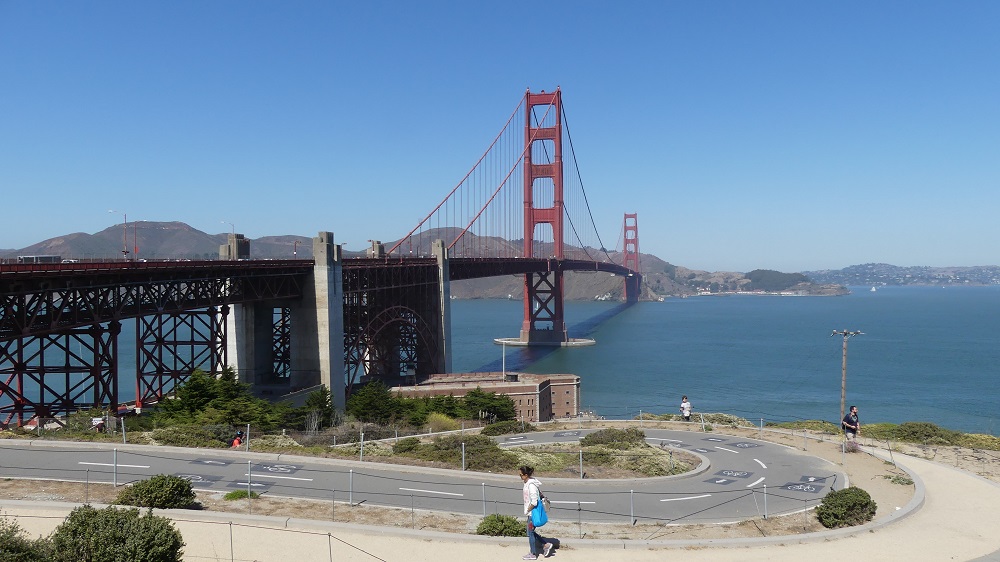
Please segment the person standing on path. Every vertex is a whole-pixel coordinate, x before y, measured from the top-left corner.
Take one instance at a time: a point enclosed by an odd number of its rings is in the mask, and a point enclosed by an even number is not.
[[[690,422],[691,410],[691,404],[688,400],[688,398],[686,395],[682,397],[682,401],[680,407],[680,411],[684,421],[686,422]]]
[[[851,440],[856,440],[857,436],[860,432],[860,424],[857,407],[852,405],[849,410],[848,414],[843,418],[842,423],[846,439]]]
[[[542,500],[543,496],[540,491],[541,482],[533,477],[533,467],[525,465],[519,468],[519,474],[523,483],[523,491],[524,513],[527,517],[527,523],[526,528],[530,552],[524,556],[522,560],[537,560],[540,554],[544,557],[548,557],[553,549],[554,541],[543,537],[537,533],[531,518],[531,512]]]

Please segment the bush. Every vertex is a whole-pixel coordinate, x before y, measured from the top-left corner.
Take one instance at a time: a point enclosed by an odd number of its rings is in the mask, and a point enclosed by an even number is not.
[[[860,488],[852,486],[841,490],[832,491],[827,494],[817,508],[816,513],[821,524],[828,528],[836,528],[864,524],[873,518],[877,509],[877,505],[866,491]]]
[[[226,425],[177,425],[171,427],[156,429],[152,432],[152,440],[161,445],[194,448],[218,448],[229,447],[229,441],[232,437],[233,431],[232,426]]]
[[[530,424],[516,420],[508,420],[487,425],[482,429],[480,433],[487,436],[495,436],[520,433],[537,431],[536,427]]]
[[[636,428],[629,428],[624,430],[612,428],[606,428],[587,435],[580,442],[582,446],[605,445],[617,447],[626,447],[636,444],[644,443],[645,437],[644,432]]]
[[[111,507],[99,510],[87,504],[73,510],[62,524],[53,532],[51,539],[55,555],[52,559],[61,562],[181,562],[184,543],[181,535],[168,519],[153,515],[149,512],[141,516],[138,509],[118,509]]]
[[[234,490],[227,493],[223,496],[223,499],[231,501],[236,500],[246,499],[248,496],[253,499],[257,499],[261,496],[257,493],[252,491],[248,492],[247,490],[243,489],[237,489],[239,490]]]
[[[1000,450],[1000,438],[992,435],[982,434],[963,434],[958,444],[964,447],[976,449],[995,450]]]
[[[120,492],[115,500],[115,504],[163,509],[178,508],[188,508],[193,504],[196,498],[190,481],[176,476],[160,474],[146,480],[137,482],[127,487]]]
[[[429,427],[431,433],[437,432],[452,431],[460,429],[460,424],[447,415],[435,412],[428,415],[425,422]]]
[[[33,540],[27,537],[27,533],[14,522],[4,518],[0,518],[0,560],[7,562],[46,562],[52,559],[51,544],[48,540],[44,539]]]
[[[393,454],[403,454],[411,452],[417,449],[420,445],[420,440],[415,437],[407,437],[394,444],[393,449]]]
[[[512,516],[496,514],[492,514],[483,518],[477,527],[476,534],[480,535],[514,537],[526,536],[526,524],[518,519]]]
[[[912,442],[936,444],[954,444],[958,442],[961,436],[960,432],[953,431],[938,427],[934,424],[927,422],[905,422],[896,427],[896,436],[897,440]]]

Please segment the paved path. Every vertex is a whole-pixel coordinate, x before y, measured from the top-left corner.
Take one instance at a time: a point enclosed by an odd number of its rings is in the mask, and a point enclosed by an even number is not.
[[[685,562],[726,561],[797,562],[802,560],[839,562],[846,559],[890,561],[1000,560],[1000,485],[957,469],[916,458],[896,454],[897,462],[908,469],[923,484],[925,496],[922,508],[891,524],[827,532],[798,537],[734,541],[719,540],[678,542],[594,541],[566,539],[550,560],[572,562],[592,562],[625,559],[640,562],[662,561],[665,557],[680,556]],[[183,511],[160,512],[174,518],[187,543],[185,560],[330,561],[368,561],[377,560],[417,562],[447,559],[488,561],[519,560],[526,551],[526,539],[500,539],[285,519]],[[72,505],[1,501],[0,509],[9,515],[18,515],[19,523],[33,535],[47,534]]]

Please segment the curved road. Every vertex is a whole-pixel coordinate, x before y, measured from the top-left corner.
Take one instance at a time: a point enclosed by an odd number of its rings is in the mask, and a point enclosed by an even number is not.
[[[224,450],[122,445],[8,440],[0,441],[0,477],[127,483],[166,473],[191,479],[196,489],[219,492],[243,489],[282,496],[473,514],[497,513],[521,516],[521,484],[516,474],[500,475],[332,459]],[[704,459],[699,469],[681,476],[624,480],[608,480],[542,477],[543,490],[553,503],[551,518],[610,522],[643,521],[698,523],[730,522],[763,515],[792,512],[816,505],[830,489],[847,487],[846,475],[834,464],[787,447],[763,441],[709,433],[646,429],[647,442],[655,446],[688,451]],[[594,430],[541,432],[499,437],[498,442],[505,447],[575,442]]]

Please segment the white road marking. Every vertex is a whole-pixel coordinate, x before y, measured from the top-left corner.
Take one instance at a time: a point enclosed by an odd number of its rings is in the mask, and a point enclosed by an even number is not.
[[[715,446],[716,449],[718,449],[729,452],[737,454],[739,454],[739,451],[734,450],[719,446]]]
[[[535,441],[533,440],[521,440],[523,441],[519,441],[511,443],[501,443],[501,446],[505,446],[518,445],[526,443],[532,443]]]
[[[83,465],[103,466],[107,466],[112,467],[114,466],[126,468],[151,468],[147,465],[135,465],[121,464],[105,463],[83,462],[81,461],[77,463]]]
[[[766,469],[767,468],[765,464],[765,463],[760,460],[755,458],[754,461],[758,463],[761,467]]]
[[[675,439],[659,438],[647,437],[646,440],[659,441],[667,441],[679,443],[681,443],[684,441]]]
[[[704,498],[712,496],[709,494],[703,494],[703,495],[675,498],[662,499],[659,501],[663,502],[682,501]]]
[[[309,478],[292,477],[284,476],[278,476],[267,474],[254,472],[251,477],[256,478],[262,478],[283,479],[303,481],[313,481],[313,479]],[[245,473],[244,476],[250,477],[251,475]]]
[[[416,489],[406,488],[399,488],[399,490],[404,491],[409,491],[414,492],[436,494],[454,496],[462,497],[465,495],[460,493],[452,493],[439,491],[429,490]]]
[[[755,486],[761,482],[765,480],[765,477],[762,477],[760,478],[754,482],[746,486],[746,487],[750,488]]]

